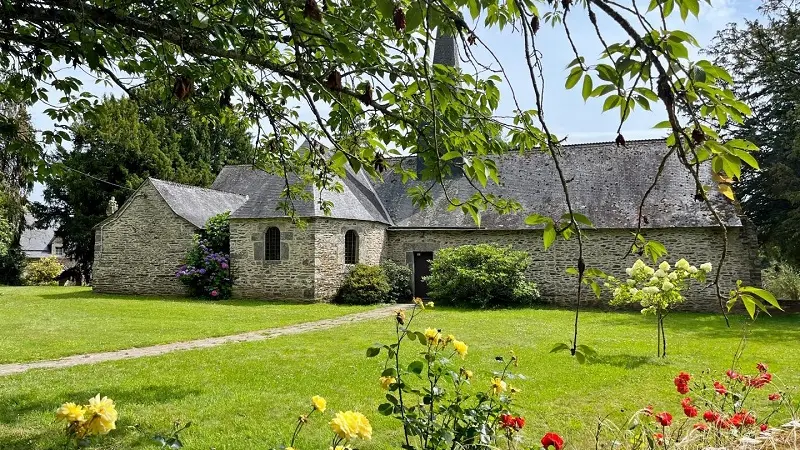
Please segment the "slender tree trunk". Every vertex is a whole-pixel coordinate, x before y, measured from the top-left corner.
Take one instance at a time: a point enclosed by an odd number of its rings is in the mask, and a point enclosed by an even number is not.
[[[666,350],[667,346],[666,342],[665,331],[663,321],[664,321],[664,317],[662,314],[660,321],[661,337],[663,349],[662,347],[662,358],[666,358]]]
[[[661,315],[660,311],[657,311],[657,357],[661,357],[661,318],[660,320]]]

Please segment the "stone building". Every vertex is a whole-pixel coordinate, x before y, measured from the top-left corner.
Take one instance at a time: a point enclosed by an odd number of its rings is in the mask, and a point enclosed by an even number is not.
[[[360,173],[348,172],[341,192],[312,192],[315,198],[333,201],[332,214],[324,215],[317,201],[293,203],[297,216],[304,218],[305,227],[297,227],[278,208],[285,179],[247,166],[225,166],[209,190],[149,179],[117,212],[96,227],[94,288],[106,292],[177,294],[184,292],[174,275],[195,233],[211,215],[231,210],[231,260],[235,296],[269,299],[320,300],[330,299],[354,263],[376,264],[389,258],[412,268],[414,295],[425,297],[427,290],[422,278],[429,273],[429,261],[439,248],[481,242],[509,245],[530,253],[532,260],[527,276],[537,282],[544,300],[565,304],[575,302],[576,279],[564,271],[576,262],[577,240],[559,241],[547,251],[543,251],[541,230],[524,224],[526,215],[533,212],[557,218],[567,211],[561,186],[550,156],[535,150],[496,157],[502,184],[488,187],[490,193],[514,198],[522,204],[524,213],[503,215],[486,212],[478,228],[469,216],[448,212],[448,198],[469,197],[475,190],[463,176],[454,176],[432,189],[434,205],[422,210],[414,206],[406,191],[417,183],[403,184],[398,174],[389,171],[377,182]],[[632,243],[638,220],[638,206],[655,178],[661,161],[668,151],[664,140],[643,140],[619,147],[612,143],[564,145],[560,163],[569,184],[573,210],[591,218],[596,228],[586,231],[584,257],[586,264],[620,276],[636,257],[623,256]],[[643,207],[645,237],[664,243],[674,261],[682,257],[697,265],[707,261],[716,264],[723,250],[723,232],[702,202],[695,201],[696,185],[675,155],[671,155]],[[708,193],[728,230],[727,255],[722,273],[726,291],[739,279],[750,285],[760,285],[755,236],[724,197],[713,188]],[[694,287],[688,294],[686,308],[700,310],[717,308],[713,290]],[[438,38],[433,62],[455,65],[458,61],[454,40]],[[703,184],[713,186],[710,168],[701,167]],[[409,156],[400,163],[414,169],[417,160]]]
[[[376,264],[388,258],[412,267],[414,295],[425,296],[426,290],[422,277],[428,274],[430,260],[439,248],[481,242],[509,245],[529,252],[533,261],[527,275],[537,283],[545,300],[566,304],[575,301],[575,279],[564,271],[575,264],[577,241],[559,241],[547,251],[542,250],[542,230],[525,225],[524,220],[530,211],[558,218],[567,210],[550,156],[537,151],[496,158],[502,184],[487,188],[492,193],[518,199],[525,213],[504,215],[484,213],[480,227],[460,212],[448,212],[444,188],[451,197],[469,196],[474,189],[465,178],[456,176],[433,188],[434,205],[422,210],[414,206],[406,192],[414,183],[404,185],[397,174],[389,172],[375,182],[362,173],[348,172],[342,192],[315,192],[315,198],[333,201],[331,215],[324,215],[317,201],[295,203],[296,215],[305,219],[305,227],[297,227],[277,209],[285,180],[248,166],[225,166],[209,190],[149,178],[116,213],[97,226],[93,286],[100,292],[179,294],[185,292],[174,276],[195,234],[212,215],[231,210],[231,265],[235,279],[234,296],[254,298],[324,300],[330,298],[354,263]],[[623,255],[632,242],[640,201],[654,179],[661,159],[668,151],[663,140],[632,141],[625,148],[606,143],[565,145],[561,161],[575,210],[591,218],[596,228],[586,231],[584,255],[587,265],[620,275],[636,258]],[[695,183],[674,155],[670,158],[643,208],[645,237],[665,243],[673,260],[683,257],[696,265],[709,261],[716,265],[723,247],[723,233],[703,203],[695,201]],[[730,288],[738,278],[751,285],[760,284],[755,236],[723,196],[712,189],[709,195],[728,229],[728,254],[723,269],[724,290]],[[699,310],[712,309],[717,305],[712,290],[694,287],[686,307]],[[704,184],[712,185],[710,170],[702,170]],[[402,164],[416,164],[410,156]]]

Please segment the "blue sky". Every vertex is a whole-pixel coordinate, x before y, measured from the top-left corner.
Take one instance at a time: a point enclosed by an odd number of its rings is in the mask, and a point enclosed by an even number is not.
[[[580,93],[580,85],[569,92],[564,87],[564,81],[567,74],[566,65],[575,57],[565,37],[563,26],[550,27],[544,23],[536,38],[544,63],[545,88],[545,116],[552,131],[561,137],[566,137],[568,143],[573,143],[614,140],[620,115],[616,110],[602,113],[602,101],[594,99],[584,103]],[[682,24],[676,12],[669,26],[687,31],[697,39],[702,47],[709,44],[717,31],[730,22],[741,22],[746,18],[756,18],[759,1],[747,0],[713,0],[711,5],[703,3],[699,18],[690,17]],[[497,55],[507,72],[523,109],[534,109],[534,97],[524,57],[521,37],[507,28],[504,32],[481,30],[478,34]],[[663,109],[654,108],[652,112],[636,109],[622,129],[623,134],[628,140],[661,137],[664,130],[655,130],[651,127],[665,118]],[[601,46],[588,19],[576,13],[568,18],[571,32],[580,52],[590,64],[601,53]],[[96,95],[121,95],[121,90],[102,84],[97,84],[89,77],[79,72],[75,74],[84,81],[84,87]],[[43,113],[44,107],[40,104],[31,110],[34,126],[38,129],[47,129],[52,126],[52,121]],[[504,84],[501,88],[501,102],[499,114],[510,115],[515,107],[510,98],[510,90]],[[626,40],[620,31],[610,33],[605,37],[608,43]],[[36,186],[31,198],[35,201],[41,200],[41,186]],[[601,26],[611,24],[598,12]],[[639,6],[646,9],[648,1],[638,0]],[[475,49],[484,62],[488,56]],[[695,59],[702,57],[697,49],[693,55]],[[617,30],[614,25],[603,29]]]

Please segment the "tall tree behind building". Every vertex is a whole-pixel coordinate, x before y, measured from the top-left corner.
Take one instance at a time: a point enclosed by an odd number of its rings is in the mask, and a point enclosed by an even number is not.
[[[84,274],[88,275],[93,259],[94,234],[92,228],[106,217],[106,209],[112,195],[120,206],[143,181],[150,177],[187,184],[208,187],[224,164],[245,163],[253,158],[253,145],[247,122],[238,118],[233,111],[226,111],[217,119],[197,115],[190,103],[176,103],[167,91],[156,85],[137,91],[136,100],[108,98],[91,114],[84,115],[72,128],[74,148],[60,148],[56,158],[63,163],[63,174],[48,179],[44,193],[45,202],[34,204],[33,209],[39,225],[50,224],[57,226],[57,235],[64,239],[65,253],[80,264]]]
[[[760,9],[763,15],[760,20],[746,21],[741,27],[733,23],[718,33],[709,52],[734,76],[733,89],[738,96],[751,104],[754,114],[741,125],[725,123],[726,131],[735,137],[751,140],[762,149],[754,154],[761,167],[761,171],[747,170],[736,187],[745,213],[757,225],[760,239],[769,257],[786,259],[796,264],[800,262],[800,13],[798,1],[771,1],[764,2]]]

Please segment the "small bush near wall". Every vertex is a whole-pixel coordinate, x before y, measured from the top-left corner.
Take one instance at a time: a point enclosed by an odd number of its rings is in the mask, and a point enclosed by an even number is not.
[[[384,270],[381,266],[372,266],[361,264],[357,264],[348,274],[339,290],[333,300],[334,303],[364,305],[391,302],[390,292],[391,288],[388,278]]]
[[[773,293],[778,299],[787,300],[800,300],[800,270],[786,263],[780,263],[772,267],[763,271],[764,288]]]
[[[412,294],[411,289],[411,279],[412,273],[410,268],[405,265],[399,264],[391,260],[386,260],[380,264],[387,277],[390,288],[390,297],[392,302],[410,302]]]
[[[233,280],[231,276],[229,250],[230,246],[229,213],[226,212],[212,217],[207,221],[205,230],[199,235],[195,235],[195,240],[186,257],[185,264],[177,270],[176,277],[186,286],[191,296],[216,300],[224,299],[231,297]]]
[[[64,269],[63,265],[58,260],[56,257],[46,257],[32,262],[27,265],[25,269],[24,277],[27,284],[38,285],[55,283],[55,279]]]
[[[426,278],[430,298],[437,303],[481,308],[530,304],[539,297],[536,285],[525,278],[525,271],[531,262],[528,253],[523,251],[515,251],[510,248],[487,244],[480,244],[441,249],[436,254],[431,265],[431,275]]]

